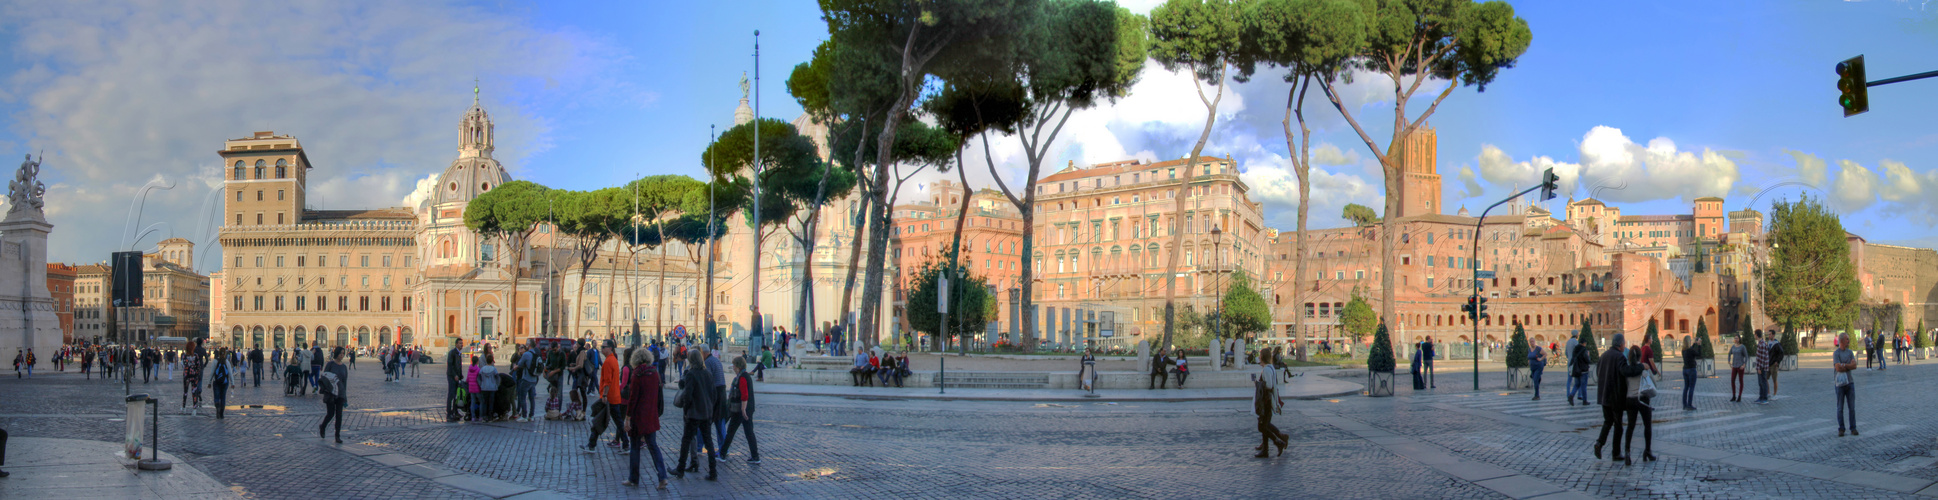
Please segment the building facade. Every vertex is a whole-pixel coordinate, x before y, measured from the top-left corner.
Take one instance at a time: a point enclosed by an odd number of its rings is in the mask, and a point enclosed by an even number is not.
[[[55,311],[60,322],[63,344],[71,344],[75,342],[75,321],[74,304],[77,270],[75,266],[59,263],[49,263],[46,267],[47,278],[46,283],[51,296],[54,300]]]
[[[896,322],[904,332],[913,331],[907,320],[906,302],[916,277],[932,263],[947,263],[950,246],[956,237],[956,224],[960,216],[963,224],[958,264],[975,276],[983,278],[1001,303],[1019,287],[1021,237],[1023,233],[1021,215],[1002,193],[988,189],[970,193],[957,181],[941,180],[923,187],[927,199],[894,207],[892,214],[890,262],[887,268],[897,270],[893,297]],[[991,321],[999,325],[999,331],[1014,331],[1015,314],[1013,308],[1000,306]],[[976,337],[985,343],[1000,339],[982,339],[987,330],[976,327]],[[969,207],[965,217],[962,208],[963,197],[968,197]]]

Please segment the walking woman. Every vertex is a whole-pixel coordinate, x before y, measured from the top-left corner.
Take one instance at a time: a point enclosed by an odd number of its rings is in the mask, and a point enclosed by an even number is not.
[[[347,379],[348,371],[343,363],[344,349],[339,348],[332,351],[332,356],[319,378],[318,389],[322,395],[326,411],[325,417],[318,429],[319,438],[325,437],[325,430],[333,421],[335,425],[335,441],[338,445],[343,442],[341,438],[342,412],[347,405]]]
[[[1623,374],[1628,378],[1627,425],[1627,441],[1624,446],[1632,453],[1635,428],[1638,418],[1643,425],[1644,452],[1641,458],[1645,461],[1655,461],[1656,457],[1652,453],[1652,418],[1653,408],[1650,403],[1653,396],[1642,390],[1644,377],[1650,377],[1659,372],[1655,367],[1651,357],[1645,356],[1640,346],[1630,346],[1627,352],[1627,365]]]
[[[203,362],[204,358],[199,342],[190,343],[184,354],[184,378],[183,407],[201,408],[201,380],[204,366]],[[104,364],[104,375],[108,374]]]
[[[624,398],[629,404],[623,426],[629,442],[630,456],[630,479],[622,485],[637,486],[639,481],[639,470],[642,448],[649,450],[658,479],[657,487],[662,490],[666,489],[668,474],[662,452],[656,441],[656,433],[660,428],[660,420],[664,410],[663,386],[659,372],[653,368],[656,358],[650,350],[642,349],[633,352],[631,359],[632,368],[622,390]]]
[[[672,475],[684,478],[691,454],[696,469],[700,460],[707,462],[709,473],[706,479],[710,481],[717,480],[717,463],[713,447],[699,444],[713,442],[713,418],[718,399],[722,397],[721,391],[715,390],[711,374],[705,367],[702,351],[692,348],[688,353],[687,363],[694,368],[686,371],[681,382],[680,391],[675,401],[677,406],[683,408],[684,428],[678,465]],[[710,449],[706,456],[700,457],[697,449],[704,446]]]

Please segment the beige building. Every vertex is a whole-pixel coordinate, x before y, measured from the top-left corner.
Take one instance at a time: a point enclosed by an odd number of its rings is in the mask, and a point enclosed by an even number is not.
[[[217,297],[214,330],[228,333],[223,340],[235,346],[288,347],[310,344],[370,346],[404,343],[437,347],[450,345],[450,339],[513,341],[506,333],[535,332],[538,314],[530,312],[539,283],[510,287],[509,278],[514,273],[530,274],[529,266],[500,255],[505,242],[487,241],[464,228],[461,215],[468,200],[510,179],[490,155],[494,139],[490,118],[475,103],[460,122],[459,155],[439,179],[439,191],[421,207],[321,211],[305,206],[307,175],[313,167],[297,138],[266,131],[226,142],[219,153],[226,167],[226,223],[220,233],[226,261],[220,274],[225,283],[211,289]]]
[[[1203,313],[1213,309],[1218,291],[1236,270],[1256,278],[1262,275],[1267,232],[1262,221],[1262,205],[1251,200],[1232,159],[1201,156],[1196,175],[1185,186],[1184,159],[1149,163],[1133,160],[1085,166],[1071,165],[1040,180],[1037,185],[1033,264],[1036,289],[1033,296],[1040,315],[1030,315],[1044,341],[1068,347],[1084,339],[1103,302],[1127,314],[1117,318],[1114,340],[1162,334],[1167,258],[1180,250],[1177,289],[1179,304]],[[1173,232],[1184,231],[1183,248],[1174,247]],[[1179,196],[1187,197],[1183,214],[1176,209]]]

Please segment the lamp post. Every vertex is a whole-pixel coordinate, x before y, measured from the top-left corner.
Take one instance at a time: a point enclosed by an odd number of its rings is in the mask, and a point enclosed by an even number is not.
[[[1222,366],[1222,358],[1221,354],[1224,347],[1224,341],[1222,337],[1223,311],[1223,278],[1221,274],[1215,284],[1216,302],[1213,315],[1213,329],[1214,337],[1218,343],[1218,351],[1213,353],[1215,366]],[[1212,268],[1214,273],[1219,273],[1222,269],[1222,254],[1219,250],[1222,243],[1223,230],[1215,222],[1210,232],[1213,238],[1213,253],[1216,260]]]

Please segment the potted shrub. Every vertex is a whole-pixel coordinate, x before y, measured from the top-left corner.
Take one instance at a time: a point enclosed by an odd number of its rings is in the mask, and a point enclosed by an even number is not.
[[[1793,371],[1797,369],[1798,339],[1793,323],[1787,325],[1780,338],[1780,342],[1783,354],[1783,358],[1779,364],[1778,371]]]
[[[1921,318],[1916,330],[1913,331],[1914,352],[1917,359],[1922,360],[1927,359],[1929,355],[1927,350],[1929,341],[1924,322]]]
[[[1369,352],[1367,361],[1368,375],[1367,394],[1371,397],[1390,397],[1394,395],[1393,379],[1395,367],[1395,359],[1386,325],[1382,323],[1377,328],[1373,337],[1373,342]]]
[[[1507,369],[1507,390],[1518,390],[1531,388],[1529,373],[1530,363],[1528,359],[1529,347],[1523,326],[1517,323],[1509,345],[1507,349],[1505,362]]]
[[[1696,341],[1699,352],[1696,362],[1697,376],[1701,378],[1715,378],[1715,371],[1714,360],[1715,354],[1706,325],[1706,320],[1699,320]]]

